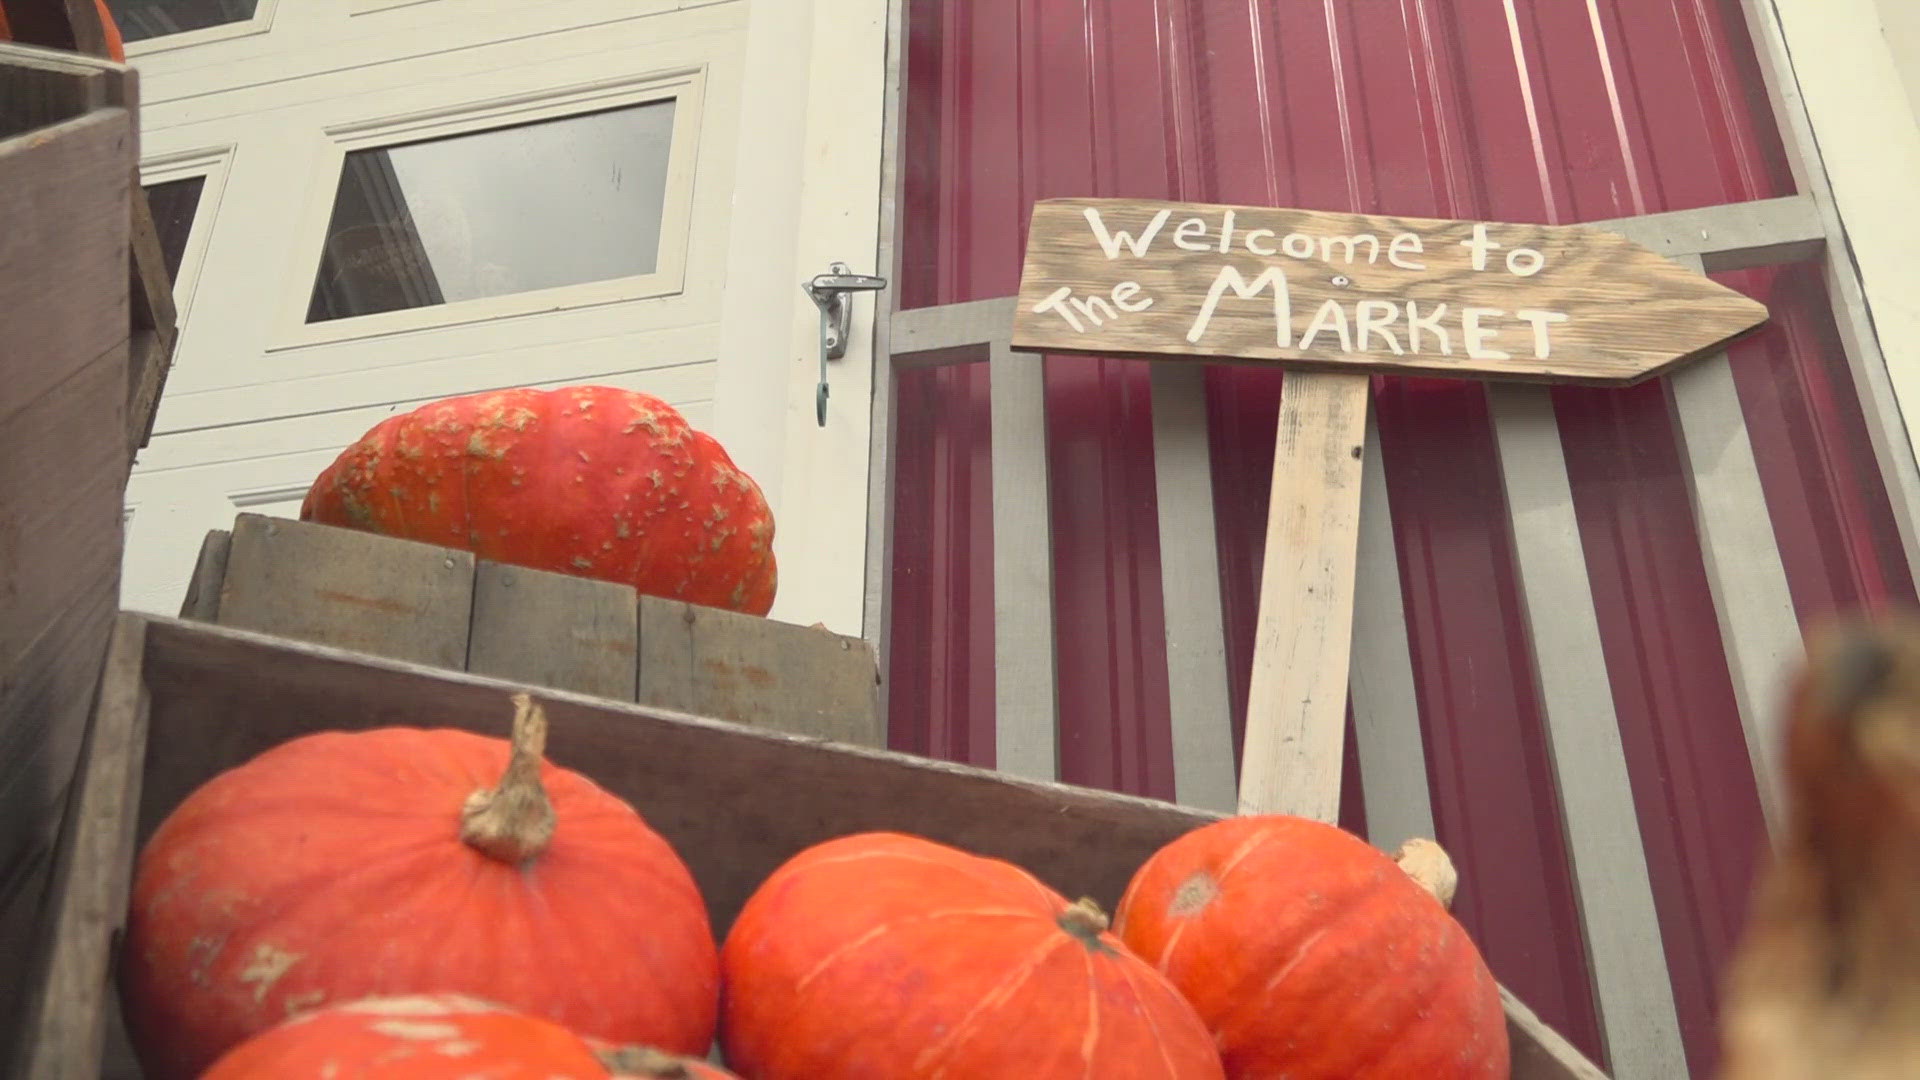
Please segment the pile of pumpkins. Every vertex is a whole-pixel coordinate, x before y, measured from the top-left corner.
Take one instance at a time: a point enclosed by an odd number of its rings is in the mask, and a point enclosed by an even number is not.
[[[1175,838],[1138,869],[1110,921],[1092,900],[1069,901],[1018,866],[898,832],[839,836],[797,853],[759,885],[717,945],[704,898],[680,854],[629,805],[582,774],[545,761],[546,717],[538,702],[518,693],[510,741],[449,728],[324,731],[285,742],[203,784],[166,818],[139,855],[117,978],[129,1034],[147,1080],[347,1080],[351,1078],[746,1078],[752,1080],[955,1078],[1506,1078],[1508,1046],[1499,991],[1475,945],[1447,910],[1453,871],[1436,846],[1416,841],[1395,860],[1336,827],[1287,816],[1230,817]],[[727,1069],[704,1061],[717,1039]]]
[[[1394,859],[1335,827],[1281,815],[1230,818],[1179,836],[1139,867],[1110,919],[1093,900],[1070,901],[1018,866],[899,832],[838,836],[794,855],[761,884],[717,943],[705,899],[680,854],[625,801],[545,758],[547,721],[537,702],[517,694],[510,741],[453,729],[323,731],[286,742],[208,781],[173,810],[140,852],[117,975],[127,1030],[147,1080],[744,1078],[758,1080],[1367,1078],[1506,1078],[1510,1055],[1499,990],[1474,943],[1448,911],[1454,871],[1437,845],[1416,840]],[[775,593],[771,514],[759,490],[713,441],[660,400],[611,387],[496,391],[433,403],[376,425],[317,478],[301,512],[309,520],[466,548],[487,559],[630,583],[641,592],[764,615]],[[705,1060],[717,1041],[726,1070]]]

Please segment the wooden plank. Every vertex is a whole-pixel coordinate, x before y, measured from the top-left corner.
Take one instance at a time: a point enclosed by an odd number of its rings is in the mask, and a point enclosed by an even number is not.
[[[128,103],[132,76],[129,69],[65,52],[0,42],[0,140],[26,131],[55,124],[97,110]]]
[[[131,452],[144,447],[149,441],[171,365],[177,340],[176,313],[173,296],[173,284],[167,272],[148,200],[137,174],[133,177],[130,276],[130,295],[134,348],[128,383],[128,444]]]
[[[1237,801],[1236,769],[1222,609],[1204,367],[1200,365],[1155,364],[1150,367],[1157,507],[1169,688],[1174,703],[1172,740],[1176,800],[1184,806],[1231,813]]]
[[[1369,840],[1385,851],[1395,851],[1406,839],[1435,837],[1425,745],[1413,672],[1377,417],[1369,411],[1362,468],[1360,520],[1349,683],[1362,790]]]
[[[1732,370],[1724,357],[1713,357],[1677,373],[1667,382],[1669,407],[1680,448],[1689,466],[1684,473],[1719,627],[1762,806],[1770,831],[1777,835],[1783,824],[1779,808],[1782,740],[1781,721],[1787,703],[1780,674],[1794,669],[1804,657],[1802,636]]]
[[[474,560],[472,553],[346,529],[243,513],[236,520],[218,607],[218,619],[225,625],[448,668],[462,668],[467,660],[469,627],[473,610]]]
[[[149,699],[142,675],[146,624],[137,617],[122,615],[115,624],[87,740],[87,750],[63,847],[60,897],[51,933],[52,953],[47,979],[30,1028],[24,1068],[10,1073],[28,1080],[63,1080],[100,1075],[112,949],[124,921],[130,887],[146,745]]]
[[[1056,889],[1113,905],[1136,867],[1165,842],[1219,816],[1150,800],[1042,782],[880,750],[849,747],[555,691],[540,694],[551,721],[550,754],[556,763],[581,770],[637,808],[685,857],[710,907],[716,933],[723,936],[746,898],[781,861],[823,839],[865,830],[906,830],[1025,866]],[[428,712],[449,724],[500,736],[509,728],[513,684],[196,623],[128,615],[121,618],[147,626],[145,681],[150,698],[147,749],[139,785],[138,838],[143,842],[167,813],[205,780],[282,742],[322,727],[352,730],[409,722]],[[1538,1053],[1535,1044],[1554,1037],[1508,998],[1517,1080],[1562,1080],[1600,1075]],[[87,993],[58,998],[65,1033],[92,1031],[111,1011],[112,987],[103,977]],[[118,882],[64,892],[67,906],[125,889],[132,861],[108,858],[93,864],[117,872]],[[112,928],[97,921],[74,920],[99,948],[106,947]],[[135,791],[109,783],[121,773],[104,767],[89,774],[108,790]],[[69,1041],[41,1051],[84,1061]],[[95,831],[109,833],[125,825],[89,818]]]
[[[1619,385],[1639,381],[1714,349],[1766,320],[1766,306],[1614,234],[1583,225],[1525,225],[1128,199],[1064,198],[1041,200],[1034,208],[1012,338],[1021,350],[1185,358],[1218,356],[1282,361],[1292,368]]]
[[[218,622],[220,593],[224,582],[231,547],[232,533],[226,530],[210,530],[203,541],[180,613],[180,618],[208,622]]]
[[[477,565],[466,670],[520,682],[627,701],[635,700],[638,663],[638,598],[633,587],[482,560]]]
[[[1611,690],[1562,445],[1550,393],[1543,388],[1491,385],[1487,389],[1512,533],[1522,603],[1601,1020],[1614,1074],[1622,1080],[1661,1080],[1686,1075],[1687,1068],[1640,829]]]
[[[1044,375],[1044,357],[1014,353],[1003,341],[993,343],[989,360],[992,492],[994,663],[995,691],[995,768],[1030,779],[1052,780],[1058,776],[1058,689]]]
[[[1001,297],[985,300],[895,311],[891,317],[891,345],[894,356],[904,356],[981,345],[1005,337],[1014,320],[1016,297]]]
[[[1535,1013],[1503,986],[1500,993],[1507,1020],[1510,1050],[1510,1072],[1512,1080],[1608,1080],[1606,1074],[1586,1059],[1561,1035],[1539,1020]]]
[[[792,734],[862,746],[885,746],[886,720],[877,707],[879,674],[872,647],[862,639],[652,596],[639,597],[639,660],[637,701],[651,707],[711,717]]]
[[[1649,250],[1696,270],[1723,272],[1797,262],[1818,257],[1826,246],[1826,231],[1817,204],[1809,195],[1790,196],[1667,212],[1589,223],[1589,227],[1623,236]],[[1685,261],[1703,256],[1704,264]]]
[[[1366,421],[1370,398],[1370,377],[1364,374],[1288,372],[1280,406],[1237,809],[1244,814],[1287,813],[1327,822],[1337,821],[1345,727]]]

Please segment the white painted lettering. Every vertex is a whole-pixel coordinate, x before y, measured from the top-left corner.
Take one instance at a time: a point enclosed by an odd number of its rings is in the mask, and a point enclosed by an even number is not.
[[[1224,214],[1221,233],[1218,248],[1219,253],[1224,254],[1229,253],[1234,229],[1235,212],[1229,208]]]
[[[1304,350],[1310,348],[1315,337],[1322,332],[1330,331],[1338,335],[1342,352],[1351,353],[1353,344],[1344,309],[1338,300],[1328,299],[1321,305],[1301,338],[1300,348]]]
[[[1500,332],[1496,329],[1483,327],[1480,320],[1484,317],[1497,317],[1505,314],[1504,310],[1469,307],[1462,311],[1463,339],[1467,355],[1475,360],[1510,360],[1510,353],[1486,347],[1486,343]]]
[[[1420,255],[1424,253],[1423,240],[1418,234],[1403,233],[1394,237],[1390,246],[1388,258],[1391,263],[1400,268],[1419,271],[1427,269],[1425,264],[1408,260],[1403,262],[1402,254]]]
[[[1359,352],[1367,352],[1371,347],[1370,340],[1376,332],[1384,339],[1389,350],[1396,356],[1404,354],[1404,350],[1390,328],[1400,312],[1397,304],[1376,300],[1364,300],[1356,305],[1356,334]]]
[[[1309,259],[1315,257],[1316,247],[1312,237],[1297,233],[1287,234],[1282,243],[1282,249],[1287,256],[1299,259]]]
[[[1228,265],[1221,268],[1212,285],[1200,311],[1186,336],[1189,343],[1198,343],[1203,336],[1223,295],[1230,287],[1239,299],[1252,299],[1264,289],[1271,288],[1273,292],[1273,307],[1277,348],[1289,348],[1292,340],[1290,292],[1285,274],[1275,266],[1262,271],[1250,285],[1235,267]]]
[[[1515,248],[1508,253],[1506,264],[1510,274],[1521,277],[1532,277],[1544,268],[1544,255],[1535,249],[1525,248]]]
[[[1189,218],[1180,223],[1176,230],[1174,241],[1177,246],[1185,250],[1194,251],[1208,251],[1210,246],[1203,242],[1194,242],[1188,239],[1191,236],[1204,236],[1206,229],[1205,222],[1198,218]]]
[[[1043,314],[1051,311],[1058,314],[1077,332],[1084,332],[1085,328],[1064,303],[1071,295],[1071,288],[1063,287],[1053,292],[1044,300],[1033,306],[1032,311],[1037,314]],[[1089,215],[1094,212],[1089,208]]]
[[[1409,328],[1409,349],[1416,354],[1421,352],[1420,338],[1423,330],[1430,332],[1438,339],[1441,355],[1453,356],[1449,331],[1438,322],[1445,315],[1448,306],[1445,302],[1437,304],[1431,313],[1423,317],[1418,312],[1418,301],[1408,301],[1406,305]]]
[[[1516,312],[1516,316],[1530,323],[1533,327],[1536,359],[1549,359],[1551,355],[1551,344],[1549,330],[1551,324],[1564,323],[1570,321],[1570,316],[1564,313],[1538,310],[1521,310]]]
[[[1136,312],[1148,309],[1155,301],[1151,296],[1136,302],[1133,298],[1142,292],[1142,286],[1136,281],[1124,281],[1115,285],[1111,293],[1113,301],[1122,311]]]
[[[1492,250],[1497,250],[1502,247],[1488,238],[1486,224],[1477,222],[1474,226],[1473,239],[1460,242],[1460,246],[1469,248],[1472,252],[1474,271],[1484,271],[1487,267],[1487,255]]]
[[[1163,209],[1157,213],[1146,229],[1137,240],[1124,230],[1114,234],[1108,231],[1097,209],[1092,207],[1086,207],[1084,213],[1098,242],[1109,260],[1118,259],[1123,245],[1137,258],[1145,257],[1153,240],[1169,218],[1172,209]]]
[[[1321,242],[1322,260],[1329,263],[1333,262],[1333,251],[1336,246],[1344,246],[1346,262],[1350,265],[1355,261],[1358,244],[1369,244],[1370,251],[1367,261],[1371,264],[1377,262],[1380,254],[1380,242],[1375,236],[1365,234],[1340,237],[1322,237]]]
[[[1262,247],[1257,238],[1264,237],[1268,241],[1272,241],[1275,237],[1275,233],[1268,229],[1255,229],[1245,234],[1244,243],[1248,250],[1257,255],[1271,257],[1279,254],[1278,250],[1270,246]]]
[[[1099,327],[1106,321],[1118,319],[1118,311],[1104,298],[1095,296],[1087,299],[1072,296],[1069,301],[1093,326]]]

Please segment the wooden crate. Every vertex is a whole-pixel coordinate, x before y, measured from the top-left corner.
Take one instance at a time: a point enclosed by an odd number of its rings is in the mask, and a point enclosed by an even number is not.
[[[123,494],[131,458],[124,438],[129,373],[128,190],[137,155],[130,73],[123,67],[47,50],[0,44],[0,823],[0,1040],[0,1054],[10,1050],[41,960],[54,850],[118,599]]]
[[[324,728],[358,729],[393,724],[445,724],[499,736],[507,733],[517,684],[196,623],[126,614],[115,625],[69,842],[64,847],[53,973],[34,1024],[31,1056],[9,1075],[39,1080],[102,1076],[135,1080],[110,991],[112,949],[122,925],[136,848],[186,795],[213,775],[293,737]],[[687,860],[722,936],[752,890],[786,859],[817,841],[864,830],[903,830],[1020,864],[1066,895],[1089,895],[1112,907],[1132,872],[1162,843],[1214,818],[1166,803],[1053,784],[563,692],[538,692],[551,720],[549,755],[631,802]],[[1509,995],[1514,1077],[1529,1080],[1605,1077]]]
[[[879,702],[879,672],[874,650],[861,639],[742,614],[637,594],[631,587],[478,560],[466,551],[289,519],[242,513],[231,531],[213,530],[205,539],[182,612],[182,617],[427,665],[460,670],[865,746],[885,746],[887,733]]]

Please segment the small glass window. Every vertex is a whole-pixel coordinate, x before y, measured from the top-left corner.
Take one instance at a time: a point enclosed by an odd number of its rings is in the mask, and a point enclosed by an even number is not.
[[[184,255],[206,180],[204,175],[144,186],[169,281],[177,281]]]
[[[113,16],[124,41],[128,43],[246,21],[254,17],[259,0],[107,0],[107,7]]]
[[[676,103],[667,100],[554,120],[346,153],[306,320],[312,323],[629,277],[656,271]]]

